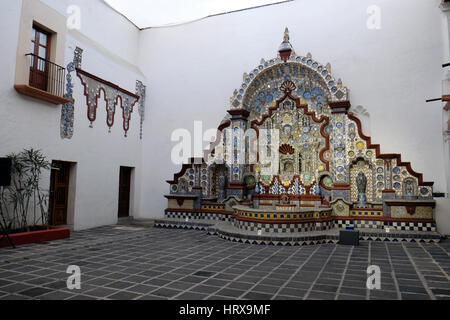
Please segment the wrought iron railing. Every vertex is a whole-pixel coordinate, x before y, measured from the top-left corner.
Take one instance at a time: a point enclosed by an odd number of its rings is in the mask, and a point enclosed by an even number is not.
[[[34,54],[29,54],[25,55],[30,58],[30,77],[29,84],[30,86],[47,92],[60,97],[64,97],[65,72],[65,68],[58,65],[48,60],[42,58]]]

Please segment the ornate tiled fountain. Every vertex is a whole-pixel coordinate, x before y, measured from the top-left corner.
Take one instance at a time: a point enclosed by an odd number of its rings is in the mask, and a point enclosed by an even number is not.
[[[156,226],[163,227],[200,229],[229,240],[256,244],[297,245],[338,242],[338,231],[350,226],[360,231],[361,240],[424,242],[438,242],[440,238],[434,219],[433,182],[424,182],[422,174],[414,171],[409,162],[403,162],[400,154],[381,154],[379,145],[372,143],[371,138],[363,134],[361,122],[351,111],[347,88],[332,76],[330,64],[323,65],[313,59],[311,55],[299,56],[293,51],[287,29],[276,59],[264,60],[248,74],[244,73],[242,86],[234,92],[227,115],[219,126],[217,139],[202,159],[191,159],[171,181],[165,218],[156,221]]]

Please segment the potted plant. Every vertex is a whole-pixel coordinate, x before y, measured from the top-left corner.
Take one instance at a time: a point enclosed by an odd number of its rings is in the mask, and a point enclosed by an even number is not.
[[[31,148],[16,154],[14,153],[7,156],[12,161],[11,174],[11,185],[0,189],[0,233],[0,247],[12,244],[20,244],[53,240],[56,234],[51,231],[62,231],[51,227],[48,223],[49,219],[49,191],[43,189],[40,185],[42,173],[51,169],[51,165],[42,152]],[[68,228],[63,233],[67,235]]]

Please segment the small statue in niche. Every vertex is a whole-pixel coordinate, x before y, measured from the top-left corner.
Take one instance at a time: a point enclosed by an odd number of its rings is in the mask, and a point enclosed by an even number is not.
[[[305,116],[302,119],[302,127],[305,128],[309,128],[310,126],[310,121],[309,117]]]
[[[259,181],[257,181],[255,185],[254,194],[259,194],[260,192]]]
[[[405,184],[405,195],[408,196],[414,196],[414,182],[411,180],[407,180]]]
[[[282,106],[282,111],[291,111],[292,109],[292,105],[291,101],[288,100],[284,102]]]
[[[367,184],[367,179],[364,173],[361,171],[356,178],[357,187],[358,189],[358,193],[365,193]]]
[[[255,175],[255,188],[254,192],[255,194],[259,194],[260,192],[260,184],[259,186],[261,175],[260,171],[261,169],[259,165],[256,166]]]
[[[291,137],[292,133],[292,126],[290,125],[285,125],[282,130],[282,136],[285,137]]]
[[[286,205],[290,204],[290,200],[289,196],[285,194],[286,195],[282,195],[281,198],[280,202],[282,205]]]
[[[188,189],[187,182],[185,180],[181,180],[179,184],[179,192],[183,194],[184,194],[188,193]]]
[[[294,172],[294,168],[292,162],[288,161],[284,163],[284,166],[283,171],[286,172],[290,172],[290,173]]]
[[[322,199],[320,207],[323,208],[329,208],[330,206],[331,198],[328,196],[324,196],[326,197],[322,197]]]
[[[356,180],[356,181],[358,192],[358,205],[360,206],[364,206],[367,204],[366,191],[367,183],[367,179],[364,173],[362,171],[357,175]]]
[[[309,173],[312,173],[313,171],[313,167],[311,159],[310,161],[310,156],[308,156],[307,160],[305,162],[305,171]]]
[[[409,196],[413,196],[414,194],[414,185],[412,181],[410,180],[409,179],[406,183],[406,195]]]

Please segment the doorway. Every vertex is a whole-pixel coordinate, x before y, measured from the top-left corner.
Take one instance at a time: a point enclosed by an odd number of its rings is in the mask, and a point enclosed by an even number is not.
[[[70,170],[71,164],[67,162],[57,161],[53,161],[52,164],[51,176],[50,191],[50,209],[49,224],[54,226],[65,225],[67,224],[68,200],[69,195],[70,175]]]
[[[29,85],[38,89],[45,91],[47,91],[48,86],[49,72],[50,46],[51,34],[41,29],[36,26],[33,26],[32,32],[32,38],[30,64],[30,78]]]
[[[133,168],[129,167],[120,167],[119,193],[118,218],[123,218],[130,216],[130,206],[131,176]]]

